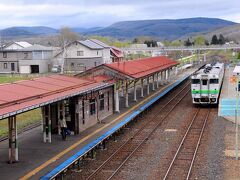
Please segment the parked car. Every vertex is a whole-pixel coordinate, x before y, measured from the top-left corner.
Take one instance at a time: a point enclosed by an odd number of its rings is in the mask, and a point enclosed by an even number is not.
[[[51,68],[51,72],[56,73],[61,72],[61,66],[59,65],[53,65],[52,70]]]

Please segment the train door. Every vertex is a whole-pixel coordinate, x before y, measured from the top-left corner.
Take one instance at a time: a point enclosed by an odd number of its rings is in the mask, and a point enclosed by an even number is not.
[[[209,102],[209,82],[207,77],[202,77],[201,82],[201,86],[200,90],[201,96],[201,102]]]

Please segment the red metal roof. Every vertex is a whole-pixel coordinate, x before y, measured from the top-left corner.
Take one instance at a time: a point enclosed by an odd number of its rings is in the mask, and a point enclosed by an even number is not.
[[[110,49],[113,54],[118,58],[123,58],[123,54],[122,51],[114,47],[110,47],[112,48]]]
[[[178,64],[178,62],[170,59],[164,56],[159,56],[161,57],[156,57],[146,58],[137,60],[118,62],[109,64],[105,64],[105,66],[106,66],[134,78],[139,78],[147,76],[152,74],[166,69],[174,66]]]
[[[111,85],[110,83],[106,83],[99,81],[67,76],[59,75],[53,75],[55,76],[43,77],[31,80],[21,81],[9,84],[4,84],[0,85],[0,119],[16,114],[36,108],[41,106],[47,104],[54,102],[92,90]]]

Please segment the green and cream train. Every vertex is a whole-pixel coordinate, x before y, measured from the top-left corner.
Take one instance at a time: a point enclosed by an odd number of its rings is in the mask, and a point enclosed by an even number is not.
[[[191,91],[193,104],[217,104],[219,99],[221,87],[222,85],[224,74],[224,63],[220,63],[218,62],[211,64],[207,64],[200,69],[191,76]]]

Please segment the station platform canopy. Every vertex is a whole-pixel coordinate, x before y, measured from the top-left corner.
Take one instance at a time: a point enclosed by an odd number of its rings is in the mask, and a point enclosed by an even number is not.
[[[105,82],[106,77],[102,76],[97,77],[94,79],[87,79],[75,77],[60,75],[51,75],[53,76],[41,77],[30,80],[19,81],[14,83],[4,84],[0,85],[0,119],[2,119],[43,106],[49,104],[72,97],[78,95],[89,92],[94,91],[113,85],[113,82]]]
[[[116,62],[108,64],[104,64],[88,70],[84,72],[77,75],[78,76],[86,76],[91,76],[93,77],[99,75],[99,71],[106,70],[101,74],[106,74],[114,76],[119,78],[120,79],[127,79],[131,80],[143,78],[165,70],[173,67],[174,66],[178,65],[178,62],[170,59],[164,56],[159,56],[157,57],[151,57],[142,59],[125,61],[120,62]]]
[[[170,68],[178,64],[179,63],[175,61],[168,58],[164,56],[159,56],[161,57],[154,57],[136,60],[119,62],[108,64],[106,64],[106,66],[117,71],[132,77],[135,78],[135,79],[144,77],[155,73],[165,69]]]

